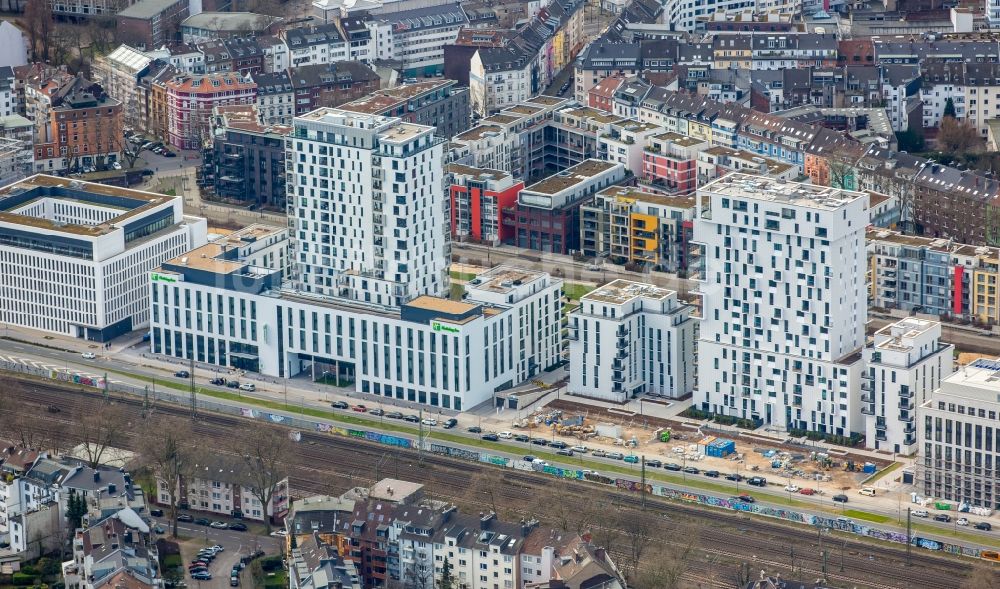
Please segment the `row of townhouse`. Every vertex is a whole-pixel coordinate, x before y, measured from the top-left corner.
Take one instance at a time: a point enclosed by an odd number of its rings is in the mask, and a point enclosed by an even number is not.
[[[869,301],[872,306],[938,316],[977,321],[986,324],[1000,324],[1000,251],[995,247],[964,244],[947,239],[906,235],[884,229],[873,228],[868,231],[869,267]]]
[[[545,7],[519,29],[514,37],[498,47],[479,47],[471,57],[469,79],[472,108],[483,117],[539,94],[550,84],[557,74],[570,64],[585,43],[583,26],[584,14],[583,3],[578,0],[560,0]]]
[[[519,589],[546,585],[558,580],[565,588],[598,586],[608,589],[625,588],[624,579],[604,549],[593,546],[578,535],[541,527],[535,522],[510,523],[499,520],[495,513],[463,514],[450,504],[426,498],[421,484],[385,478],[369,488],[355,488],[338,497],[316,496],[294,501],[286,521],[289,542],[293,547],[290,580],[293,589],[313,587],[315,577],[339,578],[345,587],[378,588],[402,581],[409,586],[435,586],[440,580],[447,561],[454,587],[466,589]]]

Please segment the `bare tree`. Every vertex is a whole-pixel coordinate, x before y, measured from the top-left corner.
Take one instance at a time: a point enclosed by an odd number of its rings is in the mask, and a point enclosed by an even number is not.
[[[243,436],[233,440],[233,450],[245,468],[243,473],[244,485],[261,504],[267,532],[271,532],[271,518],[267,513],[268,507],[280,483],[287,478],[287,461],[291,453],[291,442],[285,431],[261,422],[252,422]]]
[[[619,545],[626,552],[622,564],[621,569],[627,578],[633,578],[638,571],[639,564],[644,561],[648,548],[653,539],[651,535],[653,531],[653,518],[649,513],[633,510],[622,512],[620,522],[622,529],[622,540]]]
[[[32,1],[27,3],[24,13],[24,27],[28,33],[30,54],[33,61],[48,61],[50,57],[51,37],[54,27],[54,22],[51,5],[46,1]]]
[[[131,427],[126,411],[120,404],[112,403],[106,403],[101,405],[83,410],[75,417],[77,438],[81,441],[83,449],[83,456],[90,468],[98,468],[108,451],[121,445]]]
[[[420,560],[406,566],[403,575],[404,580],[403,587],[406,589],[435,589],[433,566],[430,566],[425,560]]]
[[[968,122],[946,116],[942,119],[936,139],[938,150],[951,154],[962,153],[979,146],[980,138],[975,128]]]
[[[669,544],[661,544],[658,548],[650,557],[643,559],[641,570],[636,571],[635,586],[639,589],[679,589],[684,586],[683,577],[689,571],[692,559],[695,553],[696,538],[693,530],[685,530],[684,534],[674,536],[681,541]]]
[[[47,424],[36,419],[28,418],[19,412],[17,407],[28,394],[28,385],[20,381],[10,381],[5,386],[6,391],[0,398],[0,429],[3,433],[3,438],[27,449],[42,449],[48,440],[46,434]]]
[[[1000,575],[996,566],[984,561],[978,562],[974,565],[970,574],[964,581],[962,585],[962,589],[1000,589]]]
[[[170,527],[172,536],[177,538],[177,518],[179,503],[179,486],[183,479],[191,475],[197,461],[198,453],[190,423],[187,419],[164,415],[151,418],[145,425],[145,432],[139,441],[139,452],[142,463],[151,470],[157,480],[162,482],[168,494],[169,502],[168,506]]]

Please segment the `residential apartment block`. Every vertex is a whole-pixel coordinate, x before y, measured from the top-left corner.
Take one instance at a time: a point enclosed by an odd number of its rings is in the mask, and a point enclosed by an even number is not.
[[[651,285],[619,279],[581,296],[580,306],[569,315],[571,371],[569,393],[621,403],[643,394],[673,398],[682,398],[694,389],[694,354],[696,329],[691,306],[678,301],[676,292]]]
[[[790,430],[809,430],[844,436],[864,431],[859,396],[867,305],[864,280],[866,264],[864,232],[868,222],[868,198],[861,193],[733,173],[698,189],[693,239],[700,258],[690,261],[691,277],[698,280],[702,305],[699,347],[699,385],[694,396],[694,406],[710,412],[747,419]]]
[[[914,317],[908,317],[877,330],[864,351],[865,371],[862,375],[862,412],[865,416],[866,443],[869,448],[905,455],[915,454],[919,449],[917,434],[917,408],[923,405],[940,385],[941,381],[953,372],[954,346],[940,341],[941,330],[940,323]]]
[[[601,191],[580,207],[580,250],[585,257],[598,259],[607,256],[613,263],[634,264],[668,272],[684,271],[687,267],[688,253],[695,210],[695,198],[691,196],[667,196],[626,187],[614,186]]]
[[[165,82],[166,138],[169,144],[179,149],[202,149],[210,138],[212,110],[217,106],[240,105],[251,105],[255,103],[257,86],[234,73],[222,73],[218,74],[188,75],[171,78]]]
[[[190,2],[185,0],[140,0],[117,13],[117,38],[123,42],[140,49],[154,50],[176,40],[180,25],[190,14]]]
[[[149,316],[147,273],[164,261],[206,243],[206,221],[183,216],[181,199],[167,196],[43,175],[37,175],[0,189],[3,205],[0,214],[0,316],[6,324],[102,342],[148,324]]]
[[[515,243],[518,247],[563,254],[579,249],[579,224],[580,207],[586,199],[599,191],[625,179],[626,172],[622,165],[590,159],[527,187],[519,193],[515,215]]]
[[[272,496],[267,504],[263,505],[249,486],[245,471],[246,467],[230,457],[209,455],[201,458],[198,464],[192,466],[191,474],[178,481],[176,489],[170,490],[165,481],[157,476],[157,490],[155,502],[166,507],[170,506],[173,496],[181,509],[190,510],[255,521],[283,522],[288,510],[290,498],[287,478],[278,482],[271,491]]]
[[[452,237],[459,240],[468,240],[480,243],[498,244],[512,240],[515,234],[513,215],[519,193],[524,187],[523,182],[515,182],[512,176],[507,172],[464,166],[460,164],[449,164],[446,169],[449,188]]]
[[[286,158],[285,147],[286,139],[292,130],[290,126],[261,124],[260,111],[256,105],[215,106],[212,122],[212,146],[204,151],[201,183],[211,189],[217,197],[233,202],[283,210],[286,206]]]
[[[469,94],[467,88],[458,87],[456,81],[444,79],[431,80],[405,84],[392,88],[377,90],[363,97],[341,105],[341,110],[384,116],[397,117],[404,121],[422,125],[435,126],[437,134],[443,137],[451,138],[468,129],[470,124]]]
[[[944,379],[928,400],[920,406],[919,430],[920,458],[918,462],[918,478],[926,496],[1000,510],[1000,480],[996,470],[1000,461],[1000,430],[998,426],[1000,383],[996,377],[1000,368],[1000,360],[981,359],[973,362]]]

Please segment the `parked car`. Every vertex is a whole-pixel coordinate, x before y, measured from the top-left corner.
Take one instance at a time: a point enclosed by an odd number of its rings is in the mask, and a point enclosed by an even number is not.
[[[537,445],[544,446],[548,446],[548,441],[543,438],[532,438],[531,441],[532,444]]]
[[[532,455],[524,455],[523,460],[527,462],[532,463],[538,458]]]
[[[432,427],[437,426],[438,423],[436,419],[429,418],[426,418],[421,421],[422,425],[426,425]]]
[[[347,409],[349,408],[349,404],[347,402],[343,401],[335,401],[331,403],[331,407],[337,409]]]
[[[523,434],[515,434],[513,437],[514,440],[518,442],[522,442],[526,443],[530,441],[530,436]]]
[[[420,419],[418,415],[409,414],[411,415],[405,415],[403,418],[404,421],[411,423],[419,423]]]
[[[202,580],[207,581],[212,579],[212,575],[206,571],[200,571],[191,575],[192,579],[198,580]]]
[[[929,514],[927,510],[919,509],[917,510],[913,510],[911,513],[913,517],[925,518],[929,518]]]
[[[165,533],[165,529],[160,525],[155,525],[153,528],[154,533],[157,534],[161,535]]]
[[[238,576],[232,576],[230,579],[230,586],[233,587],[237,587],[240,585],[239,578]]]
[[[211,522],[210,527],[217,529],[228,529],[228,524],[224,522],[220,521],[215,521]]]
[[[607,453],[605,451],[601,450],[594,450],[591,454],[592,457],[607,457]]]
[[[683,469],[683,472],[687,474],[692,474],[696,475],[700,473],[700,470],[697,468],[692,466],[688,466]]]
[[[627,463],[633,464],[637,464],[639,461],[639,457],[632,455],[627,455],[629,456],[624,456],[622,460]]]
[[[191,377],[189,372],[184,370],[181,370],[174,373],[175,377],[182,378],[187,378]]]
[[[678,472],[682,470],[682,465],[676,463],[670,462],[664,463],[664,469],[671,471]]]
[[[449,418],[443,423],[442,427],[445,429],[450,429],[454,428],[457,424],[457,419],[453,418]]]
[[[240,386],[240,382],[237,380],[230,380],[226,382],[226,387],[229,388],[238,389]]]
[[[846,495],[842,494],[838,494],[831,497],[834,502],[846,503],[848,502],[848,498]]]
[[[704,476],[711,478],[717,478],[721,475],[718,471],[714,470],[708,470],[704,472]]]
[[[790,483],[784,487],[784,491],[791,493],[798,493],[800,489],[800,488],[795,485]]]
[[[861,495],[872,497],[876,497],[876,490],[872,487],[863,487],[857,492]]]
[[[210,380],[210,384],[214,385],[223,386],[226,384],[226,379],[221,377],[217,377]]]
[[[969,521],[966,517],[961,517],[956,521],[956,525],[961,526],[967,526],[969,525]]]
[[[587,453],[590,449],[585,446],[579,445],[571,447],[573,451],[579,453]]]
[[[396,411],[390,411],[385,414],[385,417],[391,419],[403,419],[404,415],[400,412]]]
[[[749,495],[743,494],[745,495],[740,495],[734,499],[742,502],[749,503],[755,503],[755,498]]]
[[[193,523],[197,525],[208,526],[211,524],[211,521],[205,518],[197,518],[199,519],[195,519]]]
[[[477,426],[467,427],[467,432],[472,433],[482,433],[482,429]]]
[[[256,384],[247,382],[248,383],[245,383],[241,384],[239,388],[244,391],[253,392],[255,391],[255,385]]]
[[[228,525],[228,529],[235,531],[247,531],[249,527],[242,523],[232,523]]]
[[[383,416],[385,415],[385,411],[379,408],[375,408],[371,410],[368,413],[373,416]]]
[[[559,440],[555,440],[548,443],[549,446],[558,449],[566,449],[569,445],[564,442]]]
[[[180,522],[191,522],[193,521],[193,517],[191,515],[184,513],[182,513],[177,516],[177,520]]]
[[[497,434],[498,438],[508,440],[512,438],[513,436],[512,432],[508,431],[502,431]]]
[[[610,459],[617,460],[621,460],[624,458],[624,454],[617,452],[609,452],[606,457]]]
[[[799,492],[800,494],[810,496],[815,494],[816,493],[815,489],[809,488],[801,488]]]
[[[154,517],[163,517],[164,513],[162,509],[157,508],[155,509],[151,509],[150,511],[150,515]]]
[[[270,535],[273,537],[283,537],[287,536],[287,531],[284,529],[279,529],[272,531]]]
[[[352,411],[363,413],[367,412],[367,408],[364,404],[359,404],[352,407]]]
[[[986,522],[977,522],[974,526],[976,529],[986,531],[991,531],[992,527],[990,523]]]
[[[480,435],[482,440],[491,441],[495,441],[493,442],[499,441],[499,437],[495,434],[491,433],[487,433],[487,434]]]
[[[940,522],[944,522],[946,523],[951,521],[951,517],[949,515],[945,514],[937,514],[932,518],[936,521]]]
[[[209,564],[207,560],[196,559],[189,565],[189,569],[201,567],[207,568]]]
[[[574,451],[571,449],[560,449],[555,453],[558,455],[566,456],[571,457],[574,455]]]
[[[83,359],[95,359],[96,355],[94,353],[90,352],[85,352],[81,355]]]

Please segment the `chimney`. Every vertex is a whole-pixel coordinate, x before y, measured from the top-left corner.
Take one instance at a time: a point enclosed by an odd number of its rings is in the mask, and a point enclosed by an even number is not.
[[[484,530],[490,529],[493,521],[496,517],[496,515],[493,511],[489,513],[484,515],[480,513],[481,528]]]
[[[109,483],[107,491],[109,495],[113,495],[116,491],[117,488],[115,483]]]

